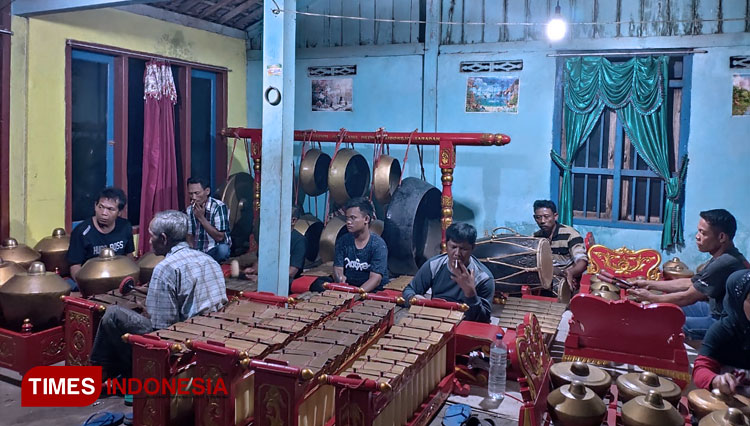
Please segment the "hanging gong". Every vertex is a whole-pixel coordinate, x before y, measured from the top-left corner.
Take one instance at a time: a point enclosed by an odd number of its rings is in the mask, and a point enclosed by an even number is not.
[[[398,160],[388,155],[381,155],[374,170],[374,181],[373,196],[378,202],[385,205],[389,203],[393,194],[398,187],[401,176],[401,168]]]
[[[369,189],[370,177],[370,169],[366,159],[356,151],[352,149],[345,148],[338,151],[330,166],[328,173],[328,184],[331,195],[335,204],[340,206],[345,204],[349,199],[362,196]]]
[[[306,259],[312,262],[316,260],[318,256],[320,245],[320,240],[324,227],[323,223],[316,217],[310,214],[305,214],[300,217],[295,224],[294,228],[304,236],[306,240]]]
[[[319,255],[322,261],[325,262],[333,261],[335,256],[335,244],[338,239],[347,232],[345,219],[339,215],[330,219],[323,229],[320,238],[319,251]]]
[[[47,271],[55,272],[64,277],[69,276],[69,266],[66,257],[70,242],[70,236],[68,236],[63,228],[55,228],[52,235],[44,238],[35,245],[34,249],[41,254],[41,260],[45,265]]]
[[[369,228],[371,232],[377,234],[377,235],[382,237],[382,235],[384,228],[384,221],[377,219],[375,219],[371,221]]]
[[[229,211],[229,216],[230,236],[232,240],[232,254],[239,254],[247,252],[249,245],[249,237],[253,232],[253,223],[254,213],[253,209],[254,193],[254,182],[253,177],[249,174],[244,172],[240,172],[229,176],[227,182],[216,189],[214,197],[225,203]]]
[[[331,161],[331,157],[327,154],[318,149],[310,149],[305,154],[305,158],[301,161],[299,177],[301,189],[307,194],[311,196],[316,196],[324,193],[328,188],[328,173]]]
[[[441,215],[441,192],[432,185],[417,178],[410,177],[405,179],[394,193],[387,209],[383,237],[389,249],[389,268],[393,273],[401,275],[413,275],[426,260],[440,253],[441,229],[440,223]]]

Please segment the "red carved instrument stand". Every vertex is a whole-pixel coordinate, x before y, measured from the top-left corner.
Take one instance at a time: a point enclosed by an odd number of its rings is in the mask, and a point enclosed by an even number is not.
[[[439,145],[439,164],[442,174],[442,196],[441,200],[442,214],[442,247],[445,251],[445,231],[452,222],[453,210],[452,184],[456,158],[455,147],[460,145],[475,146],[487,146],[492,145],[501,146],[510,143],[510,137],[503,134],[475,133],[450,133],[390,132],[385,135],[389,144]],[[294,131],[294,139],[318,142],[338,142],[355,144],[362,143],[372,144],[379,143],[383,140],[383,132],[350,132],[342,129],[338,131],[315,131],[311,132],[299,131]],[[262,129],[236,128],[227,128],[221,132],[225,137],[246,138],[251,139],[251,154],[255,176],[255,186],[254,219],[259,221],[260,213],[261,150]]]
[[[66,365],[79,366],[89,365],[89,361],[90,355],[93,345],[94,338],[98,329],[99,322],[106,310],[105,306],[86,299],[68,296],[62,297],[65,304],[64,312],[65,324],[65,350],[64,357]]]
[[[31,323],[25,323],[22,327],[22,331],[18,332],[4,328],[0,328],[0,366],[17,372],[22,375],[34,367],[54,364],[64,360],[64,351],[65,343],[63,326],[58,325],[41,331],[34,331]]]

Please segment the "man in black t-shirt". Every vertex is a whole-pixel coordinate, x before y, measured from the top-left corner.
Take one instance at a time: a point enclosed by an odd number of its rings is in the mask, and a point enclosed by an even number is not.
[[[371,202],[364,198],[351,199],[345,206],[346,222],[348,233],[339,238],[335,243],[334,278],[336,282],[344,283],[362,288],[367,292],[382,290],[389,280],[387,262],[388,254],[386,244],[382,238],[376,234],[370,232],[369,226],[374,217],[374,212]]]
[[[108,187],[101,191],[95,204],[95,215],[83,221],[77,225],[71,234],[70,243],[67,255],[67,260],[70,265],[70,276],[75,280],[76,275],[86,261],[91,258],[98,256],[103,248],[112,248],[117,255],[126,255],[132,258],[134,247],[132,227],[128,220],[119,217],[120,213],[125,206],[127,198],[120,188]]]

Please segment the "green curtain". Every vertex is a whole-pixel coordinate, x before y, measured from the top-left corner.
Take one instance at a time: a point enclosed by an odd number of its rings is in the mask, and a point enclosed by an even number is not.
[[[593,129],[605,107],[616,110],[626,132],[639,154],[653,171],[664,181],[667,198],[663,220],[662,249],[669,249],[684,244],[681,216],[682,192],[687,162],[685,157],[677,177],[671,177],[669,165],[669,141],[667,137],[666,100],[665,80],[668,74],[668,57],[635,57],[623,63],[613,64],[604,57],[578,57],[567,59],[564,70],[565,132],[566,160],[552,150],[551,157],[564,173],[559,203],[560,223],[572,224],[572,197],[573,193],[571,168],[573,159]]]

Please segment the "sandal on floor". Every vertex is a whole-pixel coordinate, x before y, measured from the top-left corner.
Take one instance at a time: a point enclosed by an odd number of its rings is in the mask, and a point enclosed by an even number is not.
[[[124,418],[124,413],[115,413],[102,411],[93,414],[86,419],[82,426],[113,426],[120,425]]]
[[[445,412],[442,423],[443,426],[459,426],[463,425],[466,420],[470,417],[471,411],[471,407],[467,405],[463,404],[457,404],[447,407]]]

